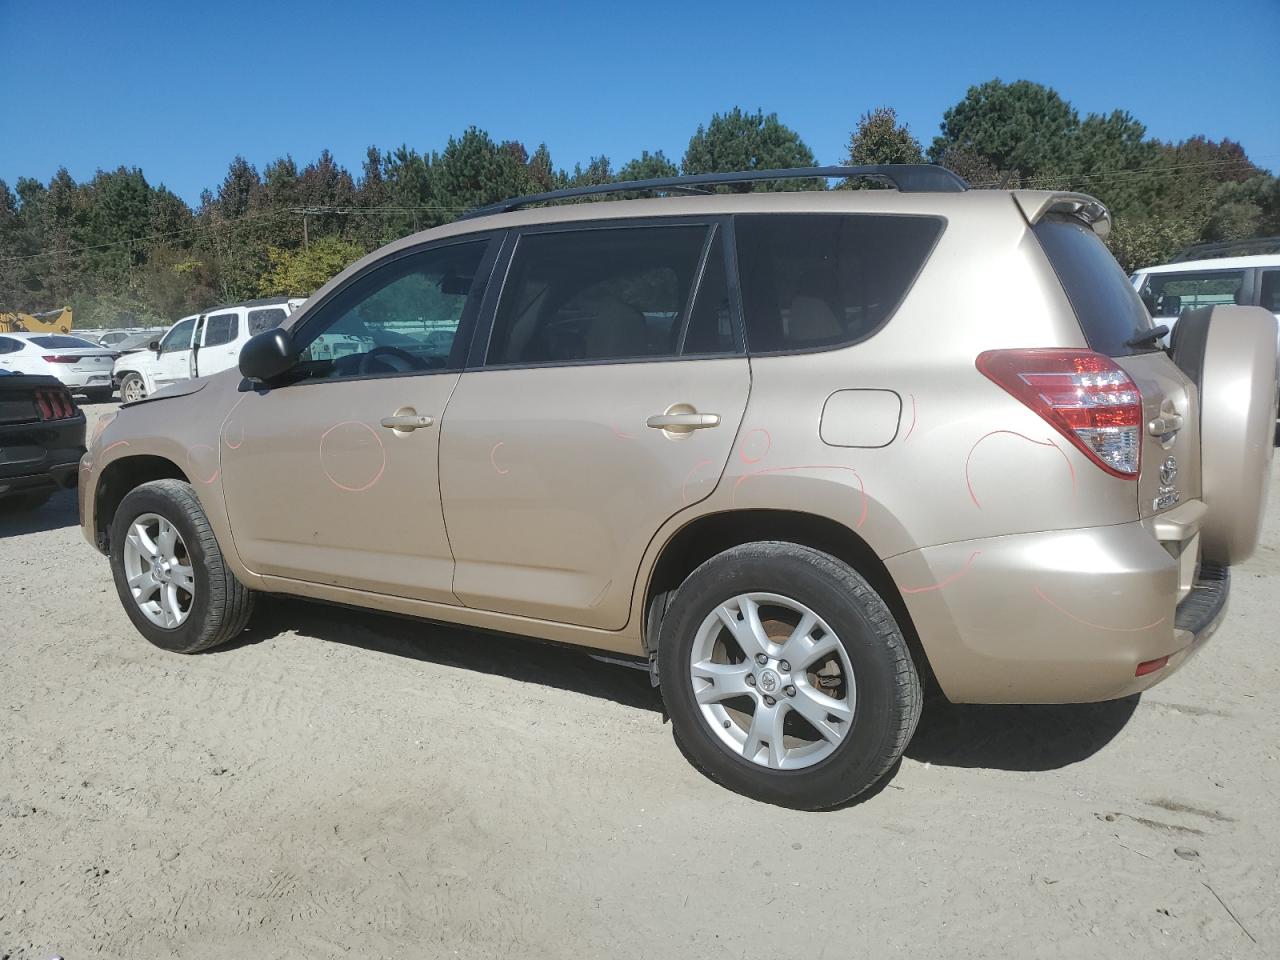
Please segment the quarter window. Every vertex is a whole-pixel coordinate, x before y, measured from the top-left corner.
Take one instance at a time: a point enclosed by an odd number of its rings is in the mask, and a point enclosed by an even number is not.
[[[23,345],[21,341],[9,338],[0,337],[0,354],[12,353],[21,350]]]
[[[488,366],[671,357],[679,355],[687,327],[690,298],[707,250],[708,228],[702,225],[665,225],[527,234],[520,237],[498,307],[486,362]],[[718,272],[709,267],[707,305],[702,311],[693,347],[699,351],[722,348],[719,333],[724,284],[722,263]]]
[[[400,257],[358,278],[318,310],[299,331],[294,342],[301,352],[295,376],[301,379],[388,375],[461,367],[466,347],[458,332],[489,242],[485,239],[436,248]]]
[[[238,316],[234,313],[227,313],[210,316],[205,320],[204,346],[209,347],[230,343],[236,339],[238,328]]]
[[[812,215],[741,215],[735,221],[748,349],[754,353],[828,348],[850,343],[871,336],[897,308],[927,258],[944,224],[933,217],[816,214]]]

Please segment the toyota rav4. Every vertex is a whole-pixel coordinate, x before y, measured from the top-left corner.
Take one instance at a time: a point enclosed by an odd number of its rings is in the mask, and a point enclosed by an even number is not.
[[[1142,301],[1102,242],[1111,218],[1094,198],[1065,192],[973,190],[943,168],[917,165],[745,172],[616,184],[514,199],[383,247],[334,278],[283,323],[248,342],[236,370],[170,387],[100,422],[84,462],[80,512],[87,540],[108,556],[121,603],[141,634],[163,649],[192,654],[237,637],[260,593],[279,593],[548,639],[648,665],[686,754],[714,780],[759,799],[807,809],[841,804],[886,775],[914,734],[926,682],[957,703],[1078,702],[1124,697],[1154,685],[1184,664],[1221,622],[1231,567],[1255,549],[1269,480],[1276,389],[1276,318],[1258,307],[1223,305],[1184,314],[1168,352]],[[894,190],[716,192],[751,180],[859,176],[890,182]],[[593,203],[553,203],[608,192],[683,194]]]

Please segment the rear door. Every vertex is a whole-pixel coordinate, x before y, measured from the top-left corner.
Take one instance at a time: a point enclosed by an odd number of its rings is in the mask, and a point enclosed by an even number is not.
[[[482,365],[464,372],[448,408],[441,434],[441,495],[455,562],[454,592],[468,607],[605,629],[625,627],[642,554],[664,521],[712,492],[726,464],[748,398],[750,377],[735,310],[730,309],[724,225],[714,220],[532,227],[515,236],[501,293],[485,312],[492,318]]]
[[[1033,228],[1070,301],[1090,348],[1115,360],[1135,380],[1143,399],[1143,422],[1140,432],[1140,471],[1137,486],[1139,516],[1145,517],[1171,509],[1186,500],[1200,497],[1200,459],[1196,387],[1163,351],[1158,340],[1139,341],[1152,327],[1151,315],[1111,254],[1089,227],[1070,218],[1048,217]],[[1239,282],[1222,277],[1174,282],[1173,275],[1151,275],[1150,282],[1162,281],[1158,290],[1180,290],[1197,299],[1197,306],[1232,301]],[[1158,304],[1166,293],[1156,293]]]

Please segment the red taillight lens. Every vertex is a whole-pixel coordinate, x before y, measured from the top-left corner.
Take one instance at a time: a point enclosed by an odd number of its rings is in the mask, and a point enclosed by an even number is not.
[[[42,357],[46,362],[53,363],[74,363],[82,358],[72,355],[43,355]]]
[[[978,370],[1046,420],[1105,471],[1120,478],[1135,479],[1139,473],[1142,435],[1142,400],[1139,390],[1127,373],[1108,357],[1089,351],[1056,349],[992,350],[979,354],[976,363]]]
[[[65,390],[43,389],[35,391],[35,402],[41,421],[53,420],[70,418],[76,415],[77,409],[69,392]]]

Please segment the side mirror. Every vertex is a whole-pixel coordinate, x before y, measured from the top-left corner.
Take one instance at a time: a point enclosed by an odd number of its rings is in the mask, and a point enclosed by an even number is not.
[[[160,344],[158,340],[154,340],[149,342],[148,349],[156,353],[158,357],[160,351]]]
[[[279,328],[273,328],[257,335],[247,341],[241,351],[239,359],[239,369],[242,375],[251,380],[262,382],[269,382],[289,370],[294,364],[296,359],[288,332]]]

